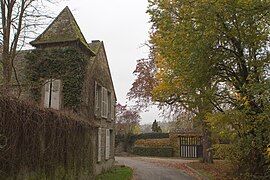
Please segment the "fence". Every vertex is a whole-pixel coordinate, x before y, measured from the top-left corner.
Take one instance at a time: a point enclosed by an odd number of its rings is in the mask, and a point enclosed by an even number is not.
[[[198,158],[202,157],[202,136],[180,136],[180,157],[185,158]]]

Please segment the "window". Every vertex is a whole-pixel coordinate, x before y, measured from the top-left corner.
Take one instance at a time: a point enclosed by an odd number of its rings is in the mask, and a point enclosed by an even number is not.
[[[105,158],[107,161],[110,157],[110,147],[111,143],[110,138],[111,140],[110,135],[110,129],[106,129],[106,145]]]
[[[106,118],[109,120],[113,120],[114,116],[114,101],[112,95],[112,93],[104,87],[103,87],[96,82],[95,83],[95,116],[98,117]]]
[[[61,84],[61,80],[57,79],[49,79],[45,81],[44,90],[44,107],[47,108],[51,108],[59,110],[60,108],[60,103],[61,97],[60,99]]]
[[[101,143],[102,133],[102,129],[100,128],[98,128],[98,132],[97,139],[98,137],[97,144],[97,148],[98,146],[97,151],[97,161],[100,162],[101,162]]]

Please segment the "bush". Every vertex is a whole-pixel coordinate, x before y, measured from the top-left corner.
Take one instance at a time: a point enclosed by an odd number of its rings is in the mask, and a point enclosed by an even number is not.
[[[117,147],[122,141],[122,143],[125,142],[125,138],[124,135],[120,134],[116,134],[118,135],[115,135],[115,147]]]
[[[213,153],[214,159],[228,159],[230,156],[232,152],[232,146],[229,144],[216,144],[214,145],[213,146]]]
[[[173,148],[171,147],[134,147],[133,152],[134,154],[144,156],[148,156],[165,157],[172,157],[173,155]]]

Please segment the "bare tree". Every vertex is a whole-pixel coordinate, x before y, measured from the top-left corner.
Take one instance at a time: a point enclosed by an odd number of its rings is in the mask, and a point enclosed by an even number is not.
[[[16,72],[13,62],[19,50],[24,46],[25,40],[30,38],[37,30],[38,27],[45,24],[46,19],[50,16],[47,6],[52,3],[55,3],[59,0],[0,0],[0,6],[1,10],[0,17],[1,15],[0,30],[0,44],[2,50],[1,55],[0,62],[2,66],[3,84],[4,89],[9,89],[11,85],[12,73],[14,72],[15,77],[19,84]]]

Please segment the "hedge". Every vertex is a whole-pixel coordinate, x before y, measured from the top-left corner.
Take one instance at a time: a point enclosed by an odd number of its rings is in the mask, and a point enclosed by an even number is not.
[[[166,147],[171,146],[170,139],[139,139],[135,141],[134,145],[137,147]]]
[[[137,138],[135,139],[158,139],[169,138],[169,133],[159,133],[153,132],[151,133],[145,133],[137,135]]]
[[[93,151],[91,134],[95,126],[84,120],[74,114],[61,113],[50,109],[44,109],[27,102],[11,97],[4,95],[0,90],[0,179],[82,179],[93,176]]]
[[[148,156],[165,157],[173,157],[173,148],[171,147],[134,147],[133,152],[134,154],[142,156]]]

